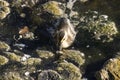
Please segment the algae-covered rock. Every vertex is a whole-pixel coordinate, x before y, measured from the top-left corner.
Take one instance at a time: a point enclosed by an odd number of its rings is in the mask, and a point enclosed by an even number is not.
[[[61,3],[56,1],[48,1],[50,2],[46,2],[46,3],[42,5],[44,10],[45,11],[52,14],[56,16],[60,16],[63,15],[64,11],[61,9],[59,5],[63,3]]]
[[[96,72],[96,76],[97,80],[119,80],[120,78],[120,56],[117,56],[117,57],[109,59],[103,66],[103,67],[100,71]]]
[[[4,41],[0,41],[0,50],[7,51],[11,50],[10,49],[10,46],[6,43]]]
[[[8,58],[12,61],[15,61],[20,62],[21,60],[21,56],[18,55],[14,53],[8,52],[6,54]]]
[[[6,1],[0,0],[0,19],[4,19],[10,12],[10,8],[8,7],[9,5],[10,4]]]
[[[60,60],[65,60],[74,64],[77,66],[79,66],[83,65],[85,61],[84,57],[84,53],[81,52],[76,50],[64,50],[60,57]]]
[[[19,7],[23,7],[21,6],[26,7],[32,7],[36,5],[39,1],[40,0],[12,0],[10,1],[12,6]]]
[[[52,60],[55,56],[52,52],[41,50],[36,50],[37,55],[41,58],[44,59],[51,59],[52,57]]]
[[[23,65],[27,65],[32,66],[40,65],[42,60],[39,58],[29,58],[25,61],[21,62]]]
[[[115,22],[109,20],[107,15],[101,15],[96,11],[88,11],[88,13],[87,11],[83,17],[81,17],[79,27],[80,29],[84,30],[84,34],[86,30],[87,31],[89,35],[87,35],[92,37],[90,38],[103,42],[109,42],[113,40],[115,35],[118,33],[117,26],[116,28]]]
[[[56,71],[52,70],[45,70],[41,72],[38,76],[38,80],[62,80],[60,74],[59,75]]]
[[[4,64],[8,63],[9,60],[5,57],[0,55],[0,66],[2,65],[6,65]]]
[[[56,69],[59,74],[60,74],[63,79],[64,80],[81,80],[81,75],[82,77],[80,69],[71,63],[65,62],[61,62],[63,63],[59,63],[57,68]]]
[[[8,50],[10,50],[10,46],[6,43],[2,41],[0,41],[0,50],[10,51]]]
[[[23,80],[23,79],[18,72],[14,72],[10,71],[10,72],[3,73],[5,74],[1,76],[0,79],[1,80]]]

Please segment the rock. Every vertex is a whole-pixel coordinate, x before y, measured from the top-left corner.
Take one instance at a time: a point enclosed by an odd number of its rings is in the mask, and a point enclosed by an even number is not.
[[[9,51],[10,50],[10,46],[3,41],[0,41],[0,50],[5,51]]]
[[[29,58],[25,61],[21,62],[23,65],[27,65],[32,66],[40,65],[42,60],[39,58]]]
[[[109,42],[113,41],[114,37],[112,36],[116,36],[116,35],[118,32],[115,22],[109,20],[107,15],[101,15],[96,11],[89,11],[85,13],[85,15],[81,17],[79,27],[79,28],[84,31],[82,32],[90,35],[86,35],[91,38],[90,41],[92,39],[103,42],[104,43],[105,42]],[[86,33],[87,32],[89,33]]]
[[[53,59],[55,58],[55,56],[52,52],[41,50],[36,50],[36,54],[41,58],[48,61],[48,62]]]
[[[44,10],[45,11],[49,13],[54,15],[55,16],[59,16],[63,15],[64,11],[60,8],[60,6],[62,3],[55,1],[48,1],[50,2],[46,2],[46,3],[42,5]]]
[[[63,63],[59,63],[57,69],[56,67],[57,72],[61,75],[62,79],[69,80],[81,80],[81,76],[82,76],[80,69],[71,63],[65,62],[61,62]]]
[[[0,78],[0,80],[23,80],[23,79],[18,72],[14,72],[10,71],[11,72],[7,72],[3,74]]]
[[[21,7],[32,7],[36,5],[39,1],[40,0],[14,0],[10,1],[10,2],[12,6]]]
[[[59,75],[56,71],[52,70],[45,70],[41,72],[38,76],[38,80],[62,80],[60,74]]]
[[[21,60],[21,56],[18,55],[14,53],[8,52],[6,52],[7,57],[12,61],[20,62]]]
[[[8,63],[9,60],[5,57],[1,55],[0,56],[0,66],[2,65],[6,65],[4,64]]]
[[[96,71],[96,76],[97,80],[119,80],[120,78],[120,71],[119,73],[120,69],[120,56],[117,56],[117,57],[109,59],[109,60],[104,63],[106,64],[104,64],[102,69],[97,72]]]
[[[60,57],[60,60],[65,60],[72,63],[77,66],[79,67],[85,63],[85,61],[84,56],[85,58],[84,53],[81,52],[76,50],[64,50]]]
[[[0,19],[4,19],[10,12],[10,8],[8,7],[9,5],[10,4],[6,1],[1,0],[0,3],[0,8],[1,6],[0,13]]]

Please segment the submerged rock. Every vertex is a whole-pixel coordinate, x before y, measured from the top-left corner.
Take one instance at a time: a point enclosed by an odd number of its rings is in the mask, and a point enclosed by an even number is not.
[[[57,68],[56,69],[61,76],[63,80],[65,79],[66,80],[81,80],[81,76],[82,76],[80,69],[71,63],[65,62],[61,62],[63,63],[59,63]]]
[[[96,76],[97,80],[119,80],[120,78],[120,56],[118,55],[117,57],[109,59],[105,64],[104,64],[102,69],[96,73]]]
[[[4,64],[8,63],[9,60],[5,57],[0,55],[0,66],[2,65],[6,65]]]
[[[38,80],[62,80],[60,74],[59,75],[56,71],[52,70],[45,70],[41,72],[38,76]]]

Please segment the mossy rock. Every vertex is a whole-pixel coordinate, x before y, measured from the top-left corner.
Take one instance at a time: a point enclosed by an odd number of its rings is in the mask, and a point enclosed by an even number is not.
[[[77,66],[79,67],[84,64],[85,60],[84,57],[84,53],[81,52],[76,50],[64,50],[60,57],[60,60],[65,60],[72,63]]]
[[[3,65],[7,64],[9,60],[5,57],[0,55],[0,66]]]
[[[52,70],[45,70],[41,72],[38,76],[38,80],[62,80],[60,74],[59,75],[56,71]]]
[[[81,80],[81,76],[82,76],[80,69],[71,63],[65,62],[61,62],[63,63],[59,63],[57,68],[56,69],[59,74],[60,74],[63,79],[64,80]]]
[[[6,53],[8,58],[12,61],[20,62],[21,60],[21,56],[17,55],[18,54],[7,52],[9,53]]]
[[[23,65],[27,65],[32,66],[40,65],[42,60],[39,58],[29,58],[25,61],[21,62]]]
[[[45,11],[54,15],[55,16],[59,16],[63,15],[64,11],[61,9],[59,5],[63,3],[61,3],[56,1],[51,1],[47,2],[44,4],[42,6],[44,10]]]
[[[40,58],[45,59],[50,59],[55,57],[55,56],[52,52],[48,51],[40,50],[36,50],[36,53]]]
[[[104,43],[105,42],[109,42],[113,41],[114,37],[118,34],[118,32],[115,22],[111,21],[108,17],[107,15],[102,15],[100,14],[96,11],[89,11],[85,13],[84,16],[81,17],[79,26],[79,30],[83,30],[83,33],[89,32],[87,33],[88,35],[84,37],[88,37],[87,36],[89,37],[89,35],[91,39],[88,40],[94,39],[93,40],[99,41]]]
[[[34,1],[30,0],[14,0],[10,1],[11,5],[15,7],[21,7],[21,5],[24,5],[24,7],[30,7],[31,8],[36,5],[39,1],[40,0],[32,0]]]
[[[2,7],[9,6],[9,3],[8,2],[4,0],[0,0],[0,6]]]
[[[11,50],[10,49],[10,46],[6,43],[4,41],[0,41],[0,50],[7,51]]]
[[[9,5],[10,4],[6,1],[1,0],[0,3],[0,8],[1,6],[0,13],[0,19],[4,19],[10,12],[10,8],[8,7]]]
[[[96,72],[96,76],[97,80],[119,80],[120,78],[120,56],[116,56],[118,57],[112,58],[106,62],[103,66],[103,67],[100,71]]]
[[[23,80],[23,79],[18,72],[5,72],[4,75],[3,74],[0,78],[0,80]]]

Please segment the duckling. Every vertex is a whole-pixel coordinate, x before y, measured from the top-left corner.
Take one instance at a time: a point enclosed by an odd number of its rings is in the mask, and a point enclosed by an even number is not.
[[[56,45],[60,51],[64,48],[67,48],[71,46],[75,39],[77,31],[76,33],[75,28],[74,26],[73,26],[68,18],[62,18],[60,21],[60,23],[55,32],[55,36],[54,36],[56,43]]]
[[[20,36],[18,37],[26,39],[32,39],[30,40],[34,39],[34,35],[31,31],[30,33],[28,26],[22,26],[24,27],[19,30],[19,34]]]

